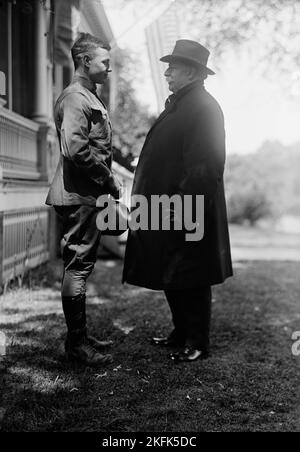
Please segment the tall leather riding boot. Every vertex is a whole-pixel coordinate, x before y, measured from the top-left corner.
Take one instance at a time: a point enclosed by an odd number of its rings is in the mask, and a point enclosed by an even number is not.
[[[62,304],[68,331],[66,346],[70,346],[73,347],[81,344],[84,340],[86,336],[86,296],[83,294],[72,297],[66,296],[62,296]]]

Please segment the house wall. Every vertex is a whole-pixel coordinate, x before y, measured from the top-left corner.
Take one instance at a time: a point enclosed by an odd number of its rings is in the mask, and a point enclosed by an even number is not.
[[[28,269],[37,266],[55,256],[58,248],[58,230],[54,211],[45,205],[46,195],[56,168],[59,152],[53,118],[53,104],[59,94],[72,77],[70,59],[55,61],[55,8],[60,0],[33,0],[25,4],[20,0],[14,2],[0,2],[0,195],[0,288],[8,281]],[[87,31],[111,42],[113,35],[101,3],[87,0],[62,0],[78,11],[78,5],[82,4],[78,31]],[[127,184],[133,179],[130,174],[125,177],[123,173],[122,178],[128,179]],[[115,172],[123,172],[118,167]]]
[[[1,96],[0,109],[0,286],[16,276],[25,272],[27,268],[34,267],[48,260],[51,255],[52,241],[56,231],[51,231],[52,213],[44,203],[51,173],[56,160],[57,150],[54,127],[52,119],[52,70],[50,50],[51,2],[42,3],[34,0],[25,7],[21,2],[4,2],[4,9],[0,9],[1,23],[6,23],[6,35],[2,37],[1,45],[6,51],[6,59],[1,61],[1,69],[5,75],[5,96]]]

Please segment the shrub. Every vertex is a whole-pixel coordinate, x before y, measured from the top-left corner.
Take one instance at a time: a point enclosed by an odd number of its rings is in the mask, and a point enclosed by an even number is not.
[[[261,189],[254,185],[252,186],[248,185],[240,190],[231,193],[228,198],[228,217],[230,222],[240,224],[248,222],[253,226],[257,221],[272,215],[272,207],[271,202],[268,198],[267,194]]]

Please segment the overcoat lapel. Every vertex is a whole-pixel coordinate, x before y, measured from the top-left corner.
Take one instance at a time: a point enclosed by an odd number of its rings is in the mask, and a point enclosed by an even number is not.
[[[203,84],[198,81],[196,81],[181,89],[177,95],[173,94],[168,98],[166,102],[165,109],[156,120],[150,129],[146,137],[145,144],[146,144],[151,134],[154,129],[165,117],[176,109],[178,101],[183,97],[191,90],[197,88],[195,89],[200,89],[204,90]]]
[[[150,129],[146,137],[144,147],[147,142],[152,132],[159,123],[169,114],[176,109],[176,101],[172,101],[174,102],[167,103],[165,109],[156,120]]]

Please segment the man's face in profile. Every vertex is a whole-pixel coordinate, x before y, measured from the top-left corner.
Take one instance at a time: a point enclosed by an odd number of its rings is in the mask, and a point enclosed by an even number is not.
[[[110,57],[109,52],[105,49],[99,47],[91,52],[89,56],[89,76],[91,81],[97,84],[103,84],[106,80],[110,71]]]
[[[165,73],[166,80],[169,86],[169,90],[174,93],[175,93],[179,90],[185,86],[190,83],[190,78],[189,73],[190,75],[189,67],[186,63],[179,61],[175,61],[170,63]]]

